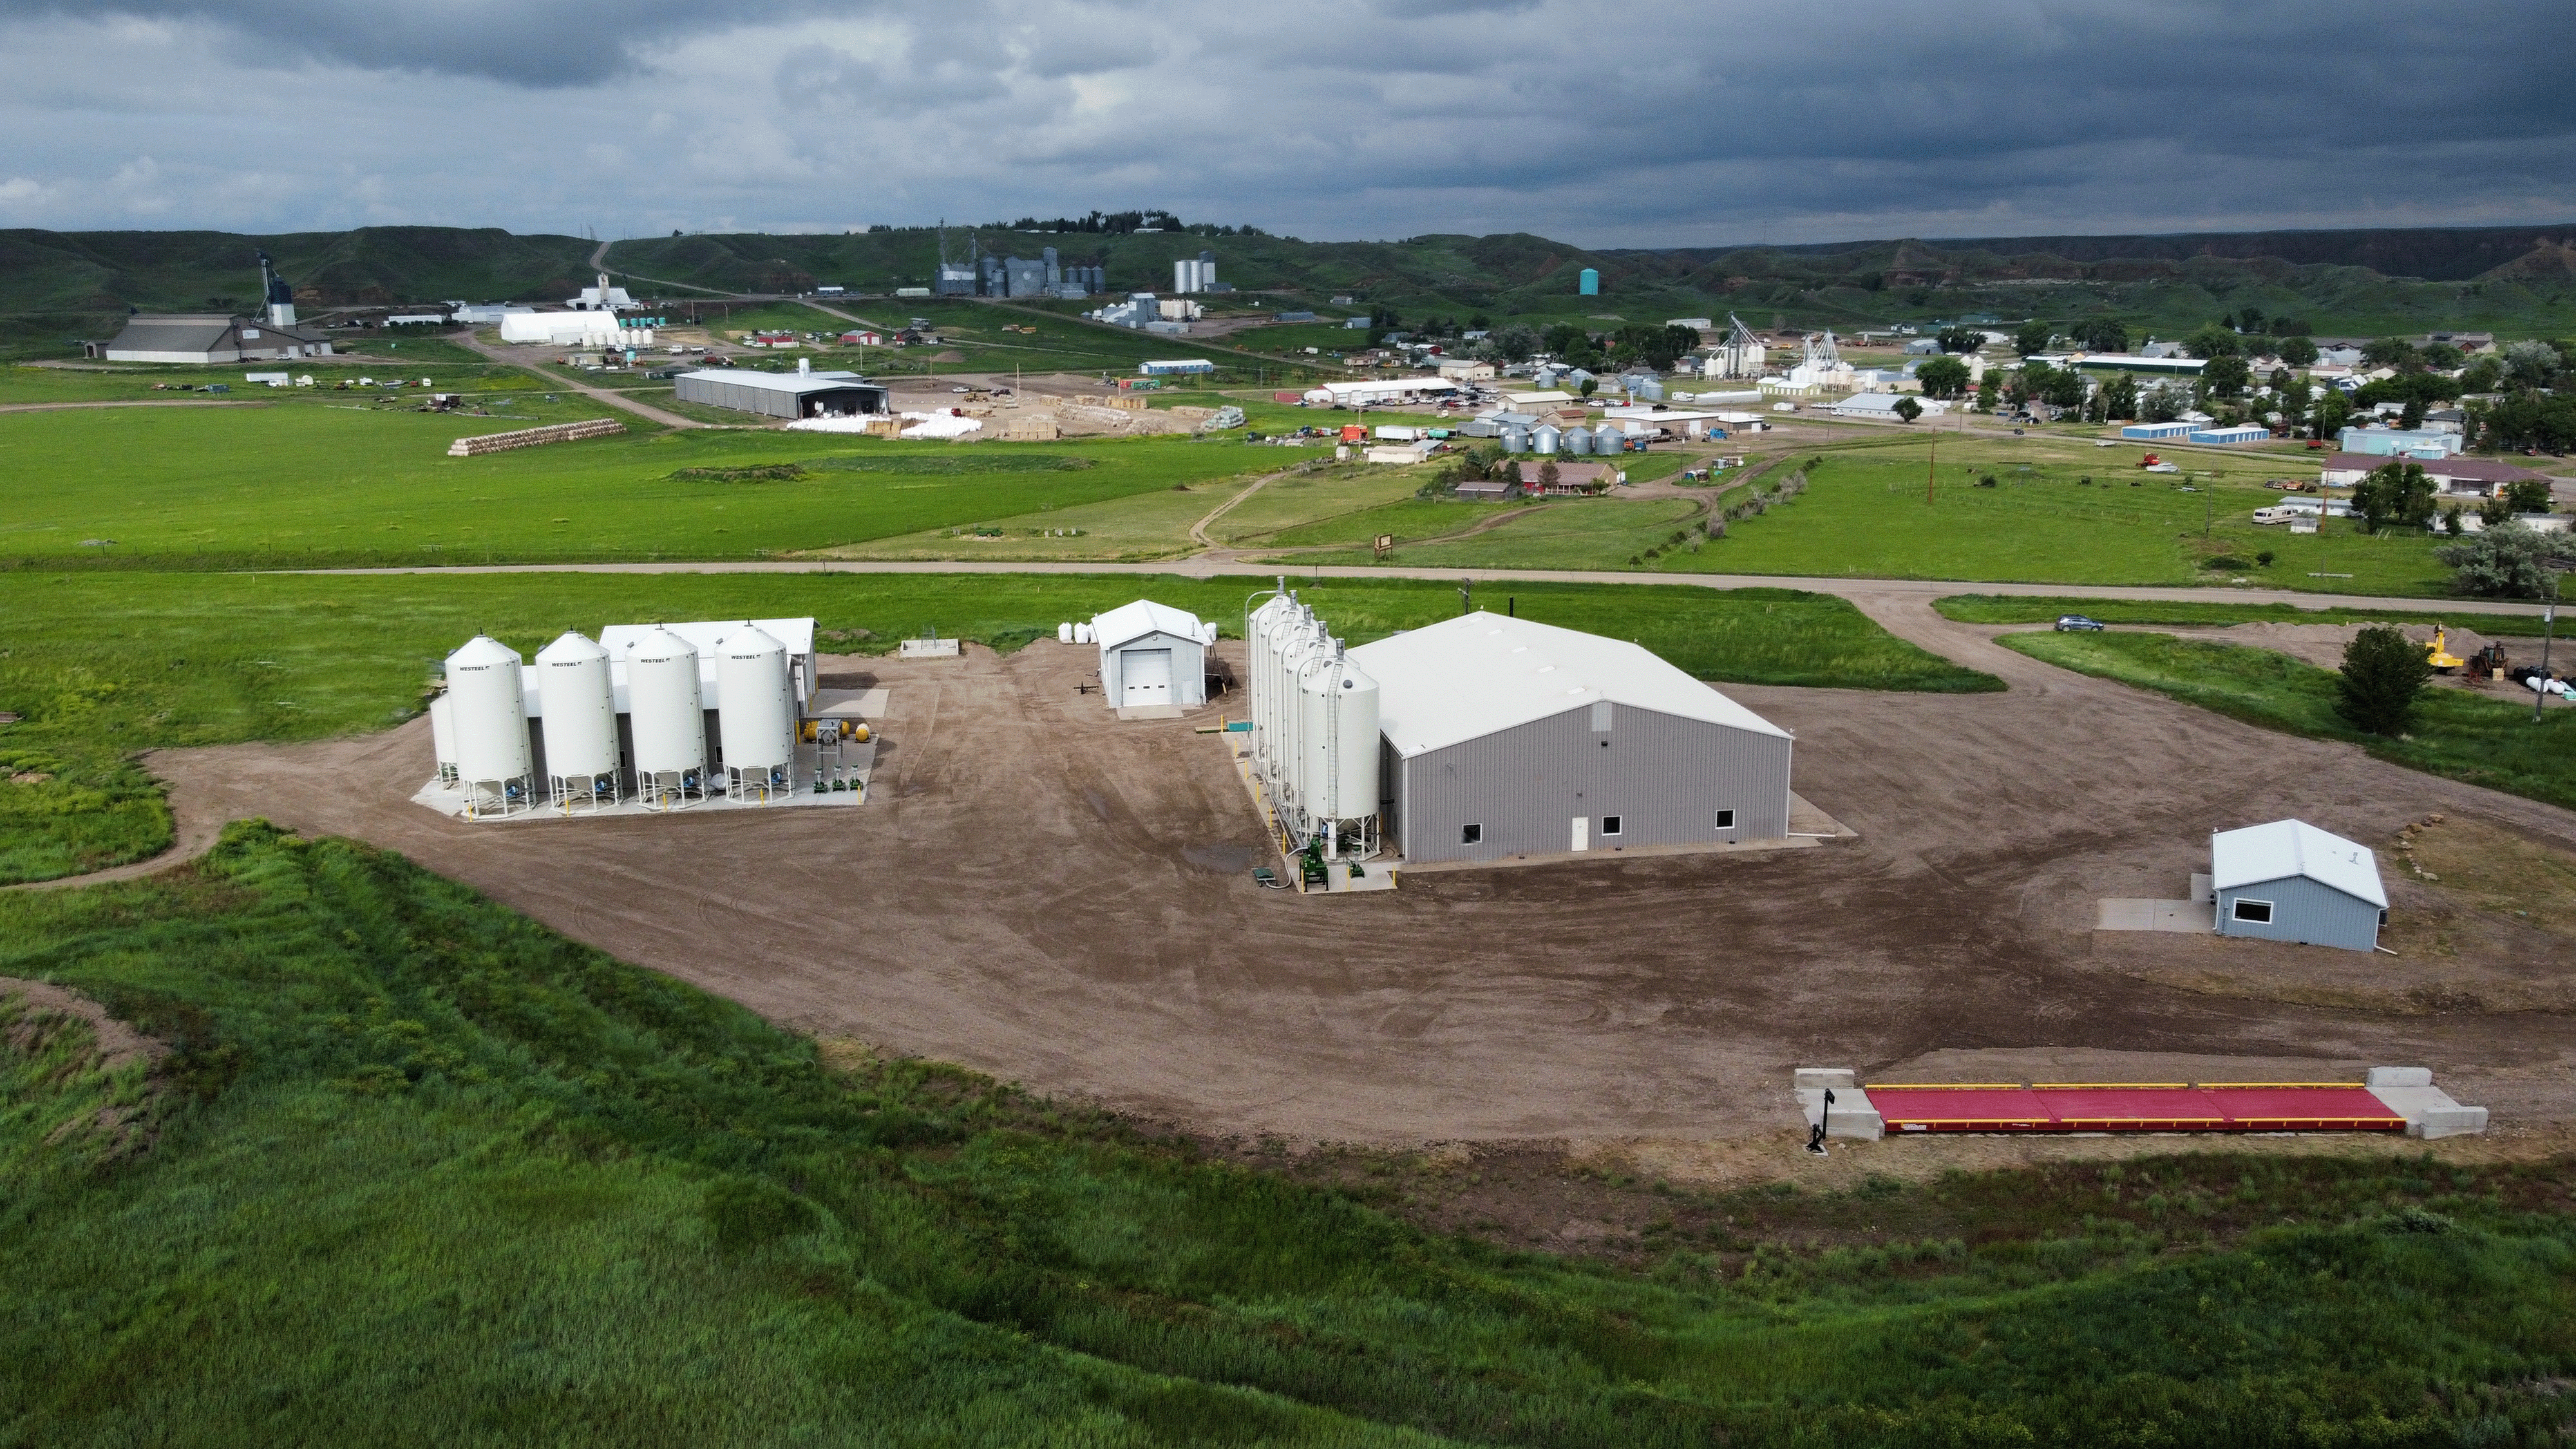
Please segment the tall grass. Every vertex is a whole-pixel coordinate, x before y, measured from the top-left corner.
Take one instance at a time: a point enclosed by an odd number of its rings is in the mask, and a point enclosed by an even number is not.
[[[2530,702],[2488,698],[2444,686],[2424,690],[2409,734],[2393,739],[2358,732],[2334,712],[2338,674],[2272,651],[2150,634],[2051,632],[2007,635],[1999,643],[2066,668],[2142,687],[2257,725],[2291,734],[2352,742],[2381,759],[2421,771],[2576,808],[2576,711],[2559,702],[2535,722]]]
[[[1342,1196],[1220,1163],[961,1073],[902,1061],[827,1068],[812,1045],[679,983],[608,960],[385,853],[241,825],[197,868],[132,886],[0,898],[0,974],[53,976],[176,1047],[147,1089],[155,1134],[145,1151],[109,1155],[59,1129],[100,1100],[73,1027],[31,1039],[13,1011],[0,1066],[0,1445],[365,1443],[1519,1444],[2446,1443],[2552,1434],[2576,1407],[2546,1386],[2576,1367],[2576,1235],[2567,1219],[2449,1177],[2321,1203],[2248,1176],[2233,1210],[2264,1222],[2323,1205],[2325,1220],[2210,1236],[2207,1200],[2189,1177],[2033,1216],[2063,1229],[2042,1237],[1996,1214],[2057,1186],[1993,1176],[1805,1204],[1853,1223],[1984,1212],[1978,1246],[1874,1242],[1823,1253],[1765,1241],[1749,1255],[1712,1235],[1636,1274],[1430,1236]],[[1801,1204],[1730,1202],[1727,1233],[1758,1236]]]

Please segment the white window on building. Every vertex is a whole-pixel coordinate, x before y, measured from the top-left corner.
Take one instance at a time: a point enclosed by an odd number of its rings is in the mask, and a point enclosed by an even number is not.
[[[1476,844],[1481,842],[1482,832],[1481,824],[1465,824],[1462,829],[1462,844]]]
[[[1732,809],[1721,809],[1716,812],[1716,828],[1720,830],[1730,830],[1735,828],[1735,822],[1736,812]]]
[[[1606,815],[1601,818],[1601,834],[1605,836],[1615,836],[1622,833],[1623,817],[1618,815]]]
[[[2274,919],[2274,903],[2270,901],[2239,898],[2232,903],[2232,919],[2241,922],[2269,924]]]

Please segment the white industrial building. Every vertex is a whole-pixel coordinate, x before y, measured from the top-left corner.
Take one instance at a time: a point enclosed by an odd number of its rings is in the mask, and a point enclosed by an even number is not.
[[[1481,611],[1349,650],[1349,658],[1376,682],[1384,829],[1406,861],[1489,860],[1524,854],[1783,839],[1789,830],[1792,735],[1636,644]]]
[[[499,317],[499,335],[504,343],[584,347],[651,345],[653,329],[629,327],[610,310],[552,311],[507,311]]]
[[[1447,377],[1432,376],[1365,381],[1325,383],[1303,394],[1303,400],[1312,405],[1378,406],[1458,394],[1458,381]]]
[[[578,296],[567,300],[566,306],[574,310],[603,311],[631,310],[637,306],[625,288],[610,285],[607,273],[597,273],[596,285],[582,290]]]
[[[1123,713],[1135,710],[1193,709],[1205,704],[1205,653],[1217,635],[1215,626],[1184,610],[1141,599],[1100,614],[1091,621],[1090,634],[1099,651],[1101,688],[1110,705]]]

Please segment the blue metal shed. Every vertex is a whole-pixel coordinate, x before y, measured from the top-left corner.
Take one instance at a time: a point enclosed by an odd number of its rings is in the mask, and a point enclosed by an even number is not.
[[[2387,914],[2387,900],[2372,850],[2297,820],[2286,820],[2212,834],[2210,873],[2218,934],[2372,951]]]

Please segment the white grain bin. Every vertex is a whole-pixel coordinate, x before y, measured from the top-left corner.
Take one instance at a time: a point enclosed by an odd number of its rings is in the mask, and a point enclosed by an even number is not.
[[[1247,617],[1245,632],[1246,660],[1245,681],[1248,694],[1248,717],[1253,727],[1250,746],[1257,771],[1263,768],[1270,742],[1261,736],[1261,725],[1270,689],[1268,673],[1271,662],[1270,627],[1295,606],[1282,588]]]
[[[639,797],[647,804],[668,809],[704,795],[706,748],[698,654],[693,645],[667,630],[656,627],[628,648],[627,673],[634,766]]]
[[[738,799],[770,800],[790,794],[796,719],[786,653],[783,643],[748,622],[725,636],[716,651],[719,721],[728,793]]]
[[[1301,696],[1303,673],[1310,664],[1330,656],[1330,641],[1320,621],[1309,621],[1291,637],[1282,653],[1278,699],[1273,711],[1280,730],[1277,769],[1278,784],[1276,798],[1284,813],[1300,823],[1307,812],[1307,796],[1310,784],[1306,774],[1307,758],[1305,751],[1306,719]]]
[[[568,631],[535,655],[541,713],[540,720],[550,798],[557,808],[569,809],[575,804],[614,804],[620,799],[618,730],[609,652],[600,644],[577,632]]]
[[[1310,661],[1301,680],[1301,704],[1305,719],[1301,742],[1307,758],[1302,773],[1307,784],[1304,806],[1316,832],[1325,839],[1327,856],[1337,855],[1344,834],[1355,834],[1367,854],[1374,842],[1365,825],[1379,810],[1379,687],[1375,681],[1342,653],[1337,642],[1331,654]]]
[[[466,814],[470,817],[508,814],[533,807],[533,784],[528,731],[521,677],[521,655],[487,636],[479,635],[447,657],[445,669],[459,782],[467,792]]]
[[[1543,455],[1554,454],[1558,449],[1561,432],[1555,425],[1543,423],[1529,433],[1529,446],[1531,451]]]
[[[436,784],[451,785],[458,779],[457,758],[454,741],[451,704],[448,695],[443,692],[431,699],[428,707],[436,766]]]
[[[1265,686],[1256,731],[1263,739],[1261,761],[1265,779],[1275,785],[1284,772],[1283,724],[1280,710],[1287,648],[1305,625],[1307,612],[1291,595],[1288,608],[1276,616],[1265,632],[1264,664]]]
[[[1560,438],[1560,452],[1573,455],[1590,454],[1594,449],[1594,433],[1589,429],[1579,425],[1563,432]]]

